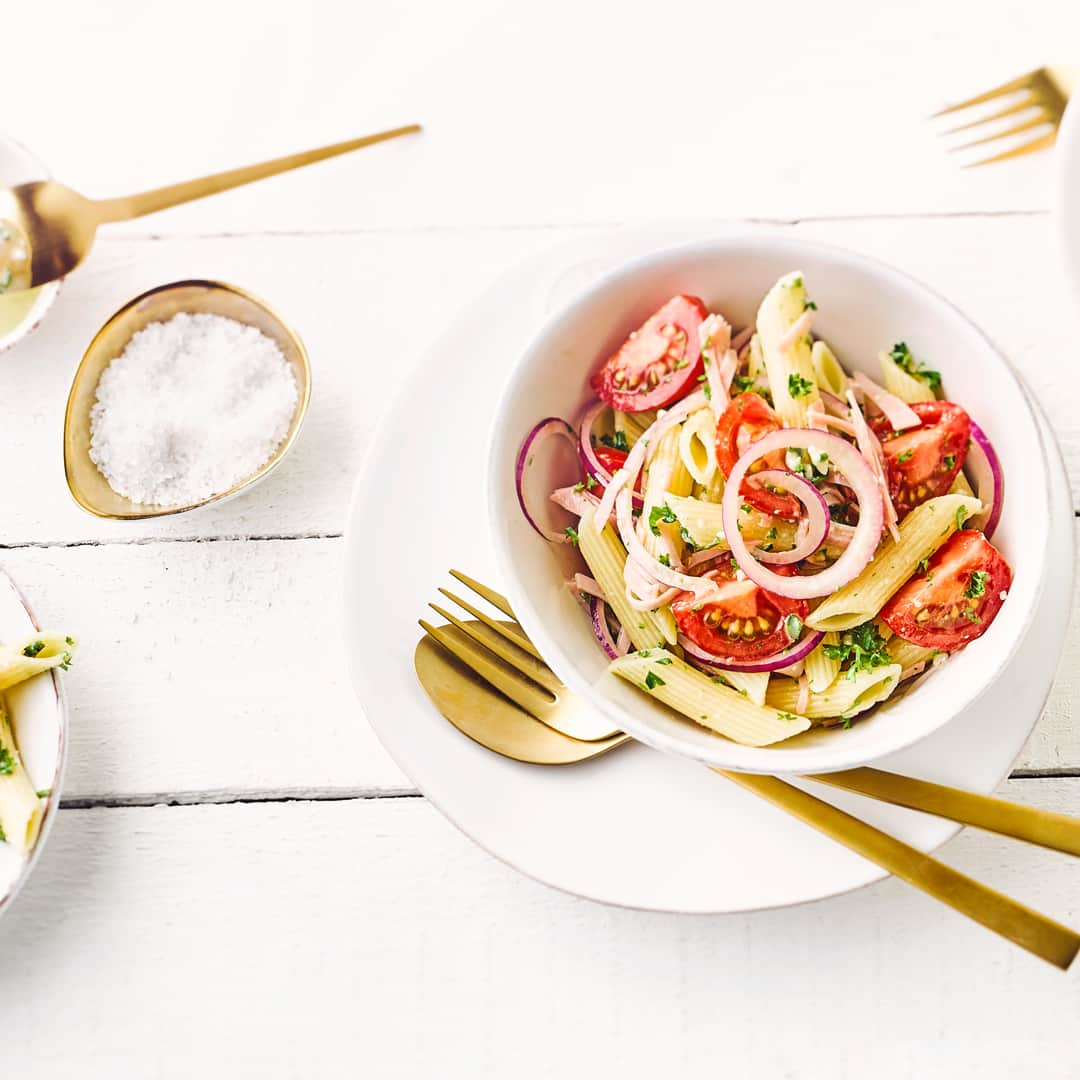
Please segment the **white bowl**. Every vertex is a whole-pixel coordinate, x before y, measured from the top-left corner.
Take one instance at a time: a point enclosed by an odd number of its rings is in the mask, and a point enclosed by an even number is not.
[[[566,685],[586,698],[614,724],[655,748],[730,769],[767,773],[815,773],[854,767],[906,747],[944,725],[989,688],[1028,631],[1047,574],[1046,531],[1050,502],[1048,460],[1036,420],[1018,378],[987,338],[953,306],[923,285],[892,268],[862,256],[802,240],[737,234],[645,257],[604,278],[550,320],[515,365],[494,420],[489,459],[489,507],[495,550],[511,603],[525,630]],[[565,583],[581,564],[575,548],[547,543],[531,529],[518,508],[514,479],[515,457],[524,437],[541,417],[560,416],[574,421],[592,395],[587,379],[632,330],[674,293],[692,293],[740,327],[751,323],[763,295],[781,274],[801,269],[818,308],[814,330],[828,341],[845,365],[879,378],[876,358],[879,351],[902,339],[930,366],[941,371],[948,396],[964,405],[994,443],[1005,469],[1008,495],[994,540],[1012,564],[1015,577],[1010,596],[986,634],[957,655],[920,686],[845,730],[816,729],[769,748],[752,748],[733,743],[681,717],[606,671],[607,661],[593,637],[589,621]],[[580,478],[574,475],[548,476],[551,488]]]
[[[37,180],[50,178],[50,174],[40,160],[21,144],[8,136],[0,134],[0,186],[9,187]],[[8,332],[0,337],[0,353],[11,348],[39,326],[59,292],[61,283],[58,279],[41,287],[35,300],[19,323]]]
[[[1080,307],[1080,95],[1067,106],[1061,123],[1055,148],[1056,166],[1056,187],[1054,205],[1055,226],[1060,251],[1064,261],[1073,301]]]

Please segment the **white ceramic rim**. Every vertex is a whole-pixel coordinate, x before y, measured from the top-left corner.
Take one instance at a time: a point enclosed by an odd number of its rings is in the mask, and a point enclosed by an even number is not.
[[[56,696],[59,746],[56,765],[51,790],[34,847],[27,857],[21,871],[5,895],[0,896],[0,918],[10,909],[35,868],[44,849],[60,807],[63,786],[66,775],[69,746],[69,730],[67,696],[62,681],[54,670],[49,673]],[[26,612],[36,630],[41,631],[39,623],[25,597],[7,572],[0,569],[0,588],[5,583],[10,586]]]
[[[1067,107],[1061,122],[1054,153],[1056,158],[1054,208],[1056,242],[1064,265],[1073,303],[1080,309],[1080,106],[1075,98]]]
[[[12,348],[31,333],[41,324],[59,292],[62,284],[61,279],[42,286],[37,299],[25,317],[16,327],[0,340],[0,354]],[[25,159],[30,170],[38,172],[38,179],[51,179],[51,174],[42,161],[22,143],[11,137],[0,133],[0,143],[6,146]]]
[[[562,320],[593,302],[594,295],[650,268],[661,271],[668,262],[721,253],[726,245],[767,250],[779,247],[813,251],[859,264],[876,274],[892,278],[964,323],[997,356],[1037,435],[1046,507],[1051,505],[1050,463],[1044,433],[1017,371],[986,334],[950,301],[916,278],[884,262],[841,247],[795,237],[766,237],[749,230],[734,230],[707,240],[665,248],[636,258],[599,277],[587,290],[549,315],[511,369],[489,429],[487,493],[490,533],[495,537],[494,550],[499,573],[519,622],[560,679],[605,716],[612,726],[659,751],[686,757],[705,764],[751,773],[787,775],[822,773],[859,767],[914,745],[972,706],[1000,679],[1029,633],[1047,584],[1049,536],[1045,539],[1042,572],[1016,635],[998,668],[988,680],[957,696],[957,703],[946,715],[927,709],[924,724],[894,725],[873,757],[845,751],[839,740],[826,758],[818,748],[791,750],[770,763],[767,748],[745,748],[718,737],[707,752],[685,744],[680,738],[659,731],[597,693],[567,657],[557,636],[549,631],[515,573],[509,553],[504,549],[499,524],[504,507],[500,469],[511,457],[501,443],[501,419],[541,344]]]

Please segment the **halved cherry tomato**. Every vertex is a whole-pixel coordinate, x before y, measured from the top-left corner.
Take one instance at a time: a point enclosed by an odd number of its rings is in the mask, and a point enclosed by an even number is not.
[[[593,449],[595,455],[600,464],[613,476],[626,462],[628,455],[625,451],[602,445],[596,445]],[[639,472],[633,491],[641,493],[642,476]]]
[[[720,659],[728,658],[745,660],[762,658],[778,652],[791,642],[783,623],[788,616],[795,615],[803,621],[808,613],[808,602],[778,596],[762,589],[748,579],[735,579],[735,562],[729,559],[718,566],[719,573],[715,579],[724,591],[716,600],[701,605],[693,593],[684,593],[672,603],[672,612],[680,631],[696,645]],[[794,568],[774,567],[779,573],[794,574]]]
[[[982,635],[995,617],[1012,582],[1012,572],[1004,557],[977,530],[962,530],[955,533],[929,560],[925,573],[917,572],[889,601],[881,611],[882,620],[900,637],[915,644],[948,652],[959,648]]]
[[[619,349],[593,377],[592,384],[598,395],[609,405],[618,411],[635,413],[663,407],[686,394],[694,385],[703,369],[698,331],[709,310],[698,297],[677,294],[626,339]]]
[[[781,428],[781,423],[772,409],[758,393],[746,392],[735,397],[720,418],[717,425],[716,442],[717,462],[725,477],[729,476],[738,459],[750,444]],[[740,489],[740,494],[747,503],[762,512],[791,520],[797,519],[801,513],[801,504],[793,495],[772,492],[749,480],[749,476]],[[754,468],[784,467],[783,455],[779,453],[761,459]]]
[[[898,433],[884,435],[883,447],[890,493],[898,515],[901,519],[916,506],[929,499],[946,493],[963,465],[968,449],[971,427],[970,417],[962,407],[948,401],[916,402],[911,407],[922,420],[922,426]],[[881,423],[874,423],[875,428],[881,436]]]

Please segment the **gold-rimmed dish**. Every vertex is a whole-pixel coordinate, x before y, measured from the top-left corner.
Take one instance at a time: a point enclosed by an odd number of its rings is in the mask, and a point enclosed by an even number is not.
[[[77,369],[68,398],[64,427],[64,460],[66,480],[73,498],[84,510],[96,516],[116,520],[138,520],[178,514],[233,498],[267,476],[284,458],[296,440],[308,407],[311,390],[310,360],[297,332],[267,303],[236,286],[218,281],[191,279],[159,286],[134,298],[111,316],[93,338]],[[227,489],[198,502],[179,506],[160,506],[135,503],[113,490],[90,456],[90,416],[100,378],[111,362],[122,354],[132,336],[152,323],[165,321],[180,313],[219,315],[256,328],[277,344],[295,376],[298,391],[295,411],[285,437],[272,456],[253,473]]]

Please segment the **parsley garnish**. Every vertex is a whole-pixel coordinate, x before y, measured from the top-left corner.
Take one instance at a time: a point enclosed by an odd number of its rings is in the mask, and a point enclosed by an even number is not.
[[[650,650],[638,650],[636,655],[642,658],[646,658],[651,655]]]
[[[888,354],[891,360],[904,371],[927,384],[933,390],[939,389],[941,384],[941,377],[939,372],[924,368],[912,355],[906,343],[898,342],[893,347]]]
[[[896,461],[901,464],[906,462],[912,458],[914,453],[913,449],[908,449],[897,455]]]
[[[658,686],[666,685],[664,681],[653,671],[646,672],[645,683],[645,687],[647,690],[651,690]]]
[[[6,747],[0,747],[0,776],[9,776],[14,773],[17,763],[14,757]]]
[[[23,650],[23,655],[30,658],[34,658],[46,648],[45,643],[41,641],[36,641],[26,646]]]
[[[967,586],[964,591],[963,595],[968,598],[973,599],[978,599],[984,596],[986,589],[986,585],[989,579],[989,573],[985,571],[976,570],[971,573]]]
[[[808,380],[793,372],[788,377],[788,390],[790,395],[794,398],[808,396],[811,392],[814,385],[812,381]]]
[[[625,433],[622,431],[615,431],[614,436],[606,435],[599,436],[601,444],[628,454],[630,449]]]
[[[65,643],[69,646],[73,646],[75,643],[73,638],[68,635],[65,639]],[[590,476],[590,480],[592,479]]]
[[[950,470],[954,468],[956,460],[955,454],[948,454],[943,459],[943,464],[946,470]]]
[[[568,525],[565,530],[565,534],[567,538],[572,544],[577,545],[579,542],[579,535],[574,527]]]
[[[925,575],[928,573],[928,569],[929,557],[925,557],[917,563],[916,570]]]
[[[658,556],[658,560],[660,564],[670,568],[670,558],[667,553],[663,553]]]
[[[776,539],[778,534],[775,526],[770,528],[767,532],[765,537],[767,540],[771,540]]]
[[[956,515],[956,526],[957,530],[962,530],[966,519],[968,516],[968,509],[965,505],[961,505],[957,508]]]
[[[803,310],[817,310],[817,304],[811,300],[807,299],[804,302]]]
[[[824,656],[844,663],[851,662],[846,676],[852,680],[858,672],[871,670],[876,667],[890,664],[892,660],[886,648],[886,644],[872,621],[868,621],[843,633],[838,645],[822,645]]]
[[[655,506],[650,510],[649,519],[649,528],[653,535],[660,536],[660,531],[658,526],[660,522],[667,523],[676,523],[677,519],[674,513],[666,503],[661,506]]]
[[[671,665],[673,661],[671,657],[663,657],[657,659],[656,662],[657,664],[667,666]]]
[[[797,721],[798,717],[788,712],[778,712],[777,717],[779,720],[787,722],[793,722]]]
[[[63,670],[69,670],[72,662],[72,654],[65,650],[59,667]]]
[[[748,514],[753,512],[753,509],[750,504],[744,502],[740,504],[740,510],[744,513]]]

